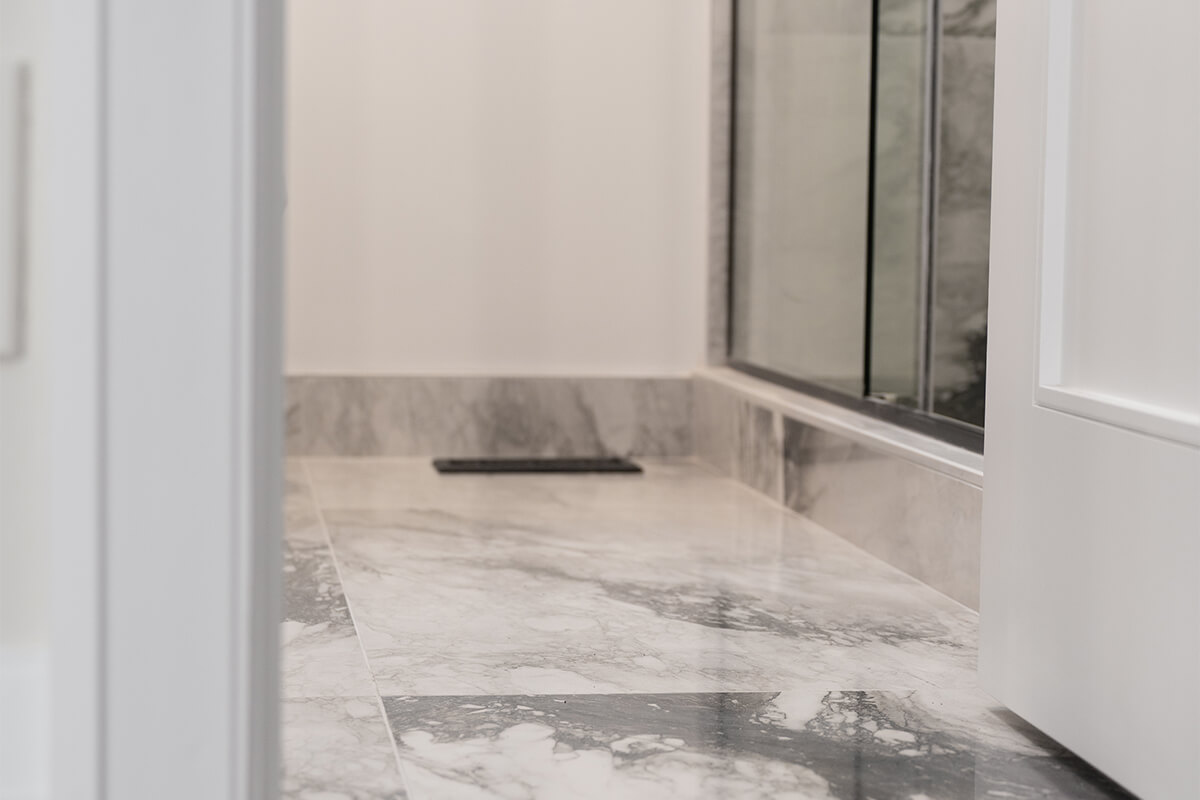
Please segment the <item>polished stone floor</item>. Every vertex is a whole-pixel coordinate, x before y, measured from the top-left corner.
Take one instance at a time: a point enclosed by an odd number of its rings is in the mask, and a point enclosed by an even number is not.
[[[386,798],[785,798],[853,800],[955,800],[959,798],[1116,798],[1128,795],[1000,708],[975,686],[977,615],[790,512],[689,462],[650,462],[643,476],[438,476],[424,459],[303,459],[288,463],[284,684],[285,797],[312,800],[371,800]]]

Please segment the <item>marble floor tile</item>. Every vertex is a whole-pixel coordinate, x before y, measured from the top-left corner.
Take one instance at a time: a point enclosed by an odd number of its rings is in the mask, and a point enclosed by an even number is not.
[[[971,613],[800,518],[752,499],[739,507],[680,506],[568,509],[528,506],[515,510],[326,512],[343,579],[376,683],[383,694],[613,693],[683,691],[762,691],[801,683],[830,688],[960,688],[975,685],[975,619]]]
[[[282,800],[399,800],[408,797],[397,763],[394,748],[376,696],[357,698],[314,698],[285,700],[282,706],[284,776],[282,790]]]
[[[284,616],[281,629],[282,653],[282,689],[285,697],[371,696],[377,692],[367,667],[322,524],[313,504],[302,469],[288,464],[285,500],[285,529],[283,562]]]
[[[997,716],[979,718],[974,725],[949,724],[908,695],[880,692],[828,692],[806,690],[765,693],[439,697],[388,697],[383,701],[414,798],[623,798],[629,800],[665,798],[791,798],[813,800],[963,800],[967,798],[1127,798],[1125,793],[1050,742]]]
[[[1127,798],[1118,788],[1003,710],[976,686],[977,614],[796,514],[689,462],[650,462],[645,476],[438,476],[425,460],[312,459],[289,471],[288,499],[285,741],[287,798],[403,798],[401,771],[413,798],[811,798],[815,800],[954,800],[961,798]],[[381,694],[392,739],[379,713]]]
[[[329,549],[323,537],[306,539],[294,533],[285,540],[284,567],[284,620],[282,626],[282,682],[284,697],[369,696],[375,694],[376,689],[368,669]]]
[[[470,506],[499,509],[523,505],[556,506],[574,508],[601,504],[606,508],[629,506],[744,503],[748,490],[691,461],[659,461],[634,459],[645,468],[645,474],[563,475],[438,475],[429,459],[309,459],[306,463],[318,504],[325,509],[425,508],[434,509]]]

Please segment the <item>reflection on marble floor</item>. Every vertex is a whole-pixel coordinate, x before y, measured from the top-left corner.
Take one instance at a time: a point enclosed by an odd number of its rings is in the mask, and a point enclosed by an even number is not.
[[[289,797],[383,798],[396,796],[401,769],[411,797],[631,797],[961,798],[1122,797],[1119,791],[1055,746],[1009,721],[975,685],[976,615],[800,517],[688,462],[650,463],[644,476],[438,476],[426,461],[316,459],[289,465],[287,611],[285,715],[306,731],[298,736],[285,725]],[[325,735],[336,758],[313,758]],[[396,745],[371,733],[389,724]],[[393,760],[379,762],[383,742]]]
[[[640,798],[771,798],[907,800],[914,798],[1113,798],[1115,788],[1068,755],[1038,750],[1022,733],[1010,729],[1006,741],[991,742],[969,730],[945,726],[901,694],[857,692],[818,692],[801,690],[772,693],[438,697],[386,697],[385,705],[415,796],[444,798],[503,797]]]
[[[561,509],[327,512],[327,519],[372,671],[382,694],[495,694],[555,692],[765,691],[799,682],[834,688],[922,688],[933,684],[961,688],[974,682],[973,615],[873,563],[865,566],[848,547],[781,510],[768,508],[762,512],[701,503],[688,509],[646,508],[575,511]],[[742,525],[756,526],[764,538],[733,532]]]

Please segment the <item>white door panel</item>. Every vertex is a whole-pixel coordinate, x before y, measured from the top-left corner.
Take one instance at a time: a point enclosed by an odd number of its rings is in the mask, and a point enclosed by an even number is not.
[[[1001,2],[998,29],[985,509],[983,557],[981,675],[985,686],[1007,705],[1145,798],[1200,797],[1200,467],[1200,54],[1200,11],[1192,0],[1162,0],[1133,4],[1116,0]]]
[[[1200,7],[1189,3],[1132,4],[1054,0],[1049,6],[1046,77],[1045,168],[1041,200],[1043,245],[1038,290],[1040,309],[1038,404],[1152,434],[1200,444],[1200,314],[1200,229],[1200,102],[1200,57],[1196,48],[1200,21]]]

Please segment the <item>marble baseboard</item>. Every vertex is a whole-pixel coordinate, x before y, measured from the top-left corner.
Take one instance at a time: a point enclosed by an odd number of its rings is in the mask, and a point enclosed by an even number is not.
[[[784,504],[857,545],[973,609],[978,609],[982,489],[892,456],[881,454],[797,420],[784,420]]]
[[[686,377],[608,378],[540,377],[370,377],[296,376],[287,379],[287,447],[290,456],[433,456],[458,457],[525,456],[606,456],[685,457],[692,453],[691,418],[692,382]]]
[[[793,418],[741,390],[741,385],[754,379],[739,375],[736,388],[720,380],[700,376],[694,391],[694,439],[697,458],[724,475],[729,476],[799,513],[972,609],[978,609],[982,487],[962,479],[963,471],[933,468],[806,420]]]

